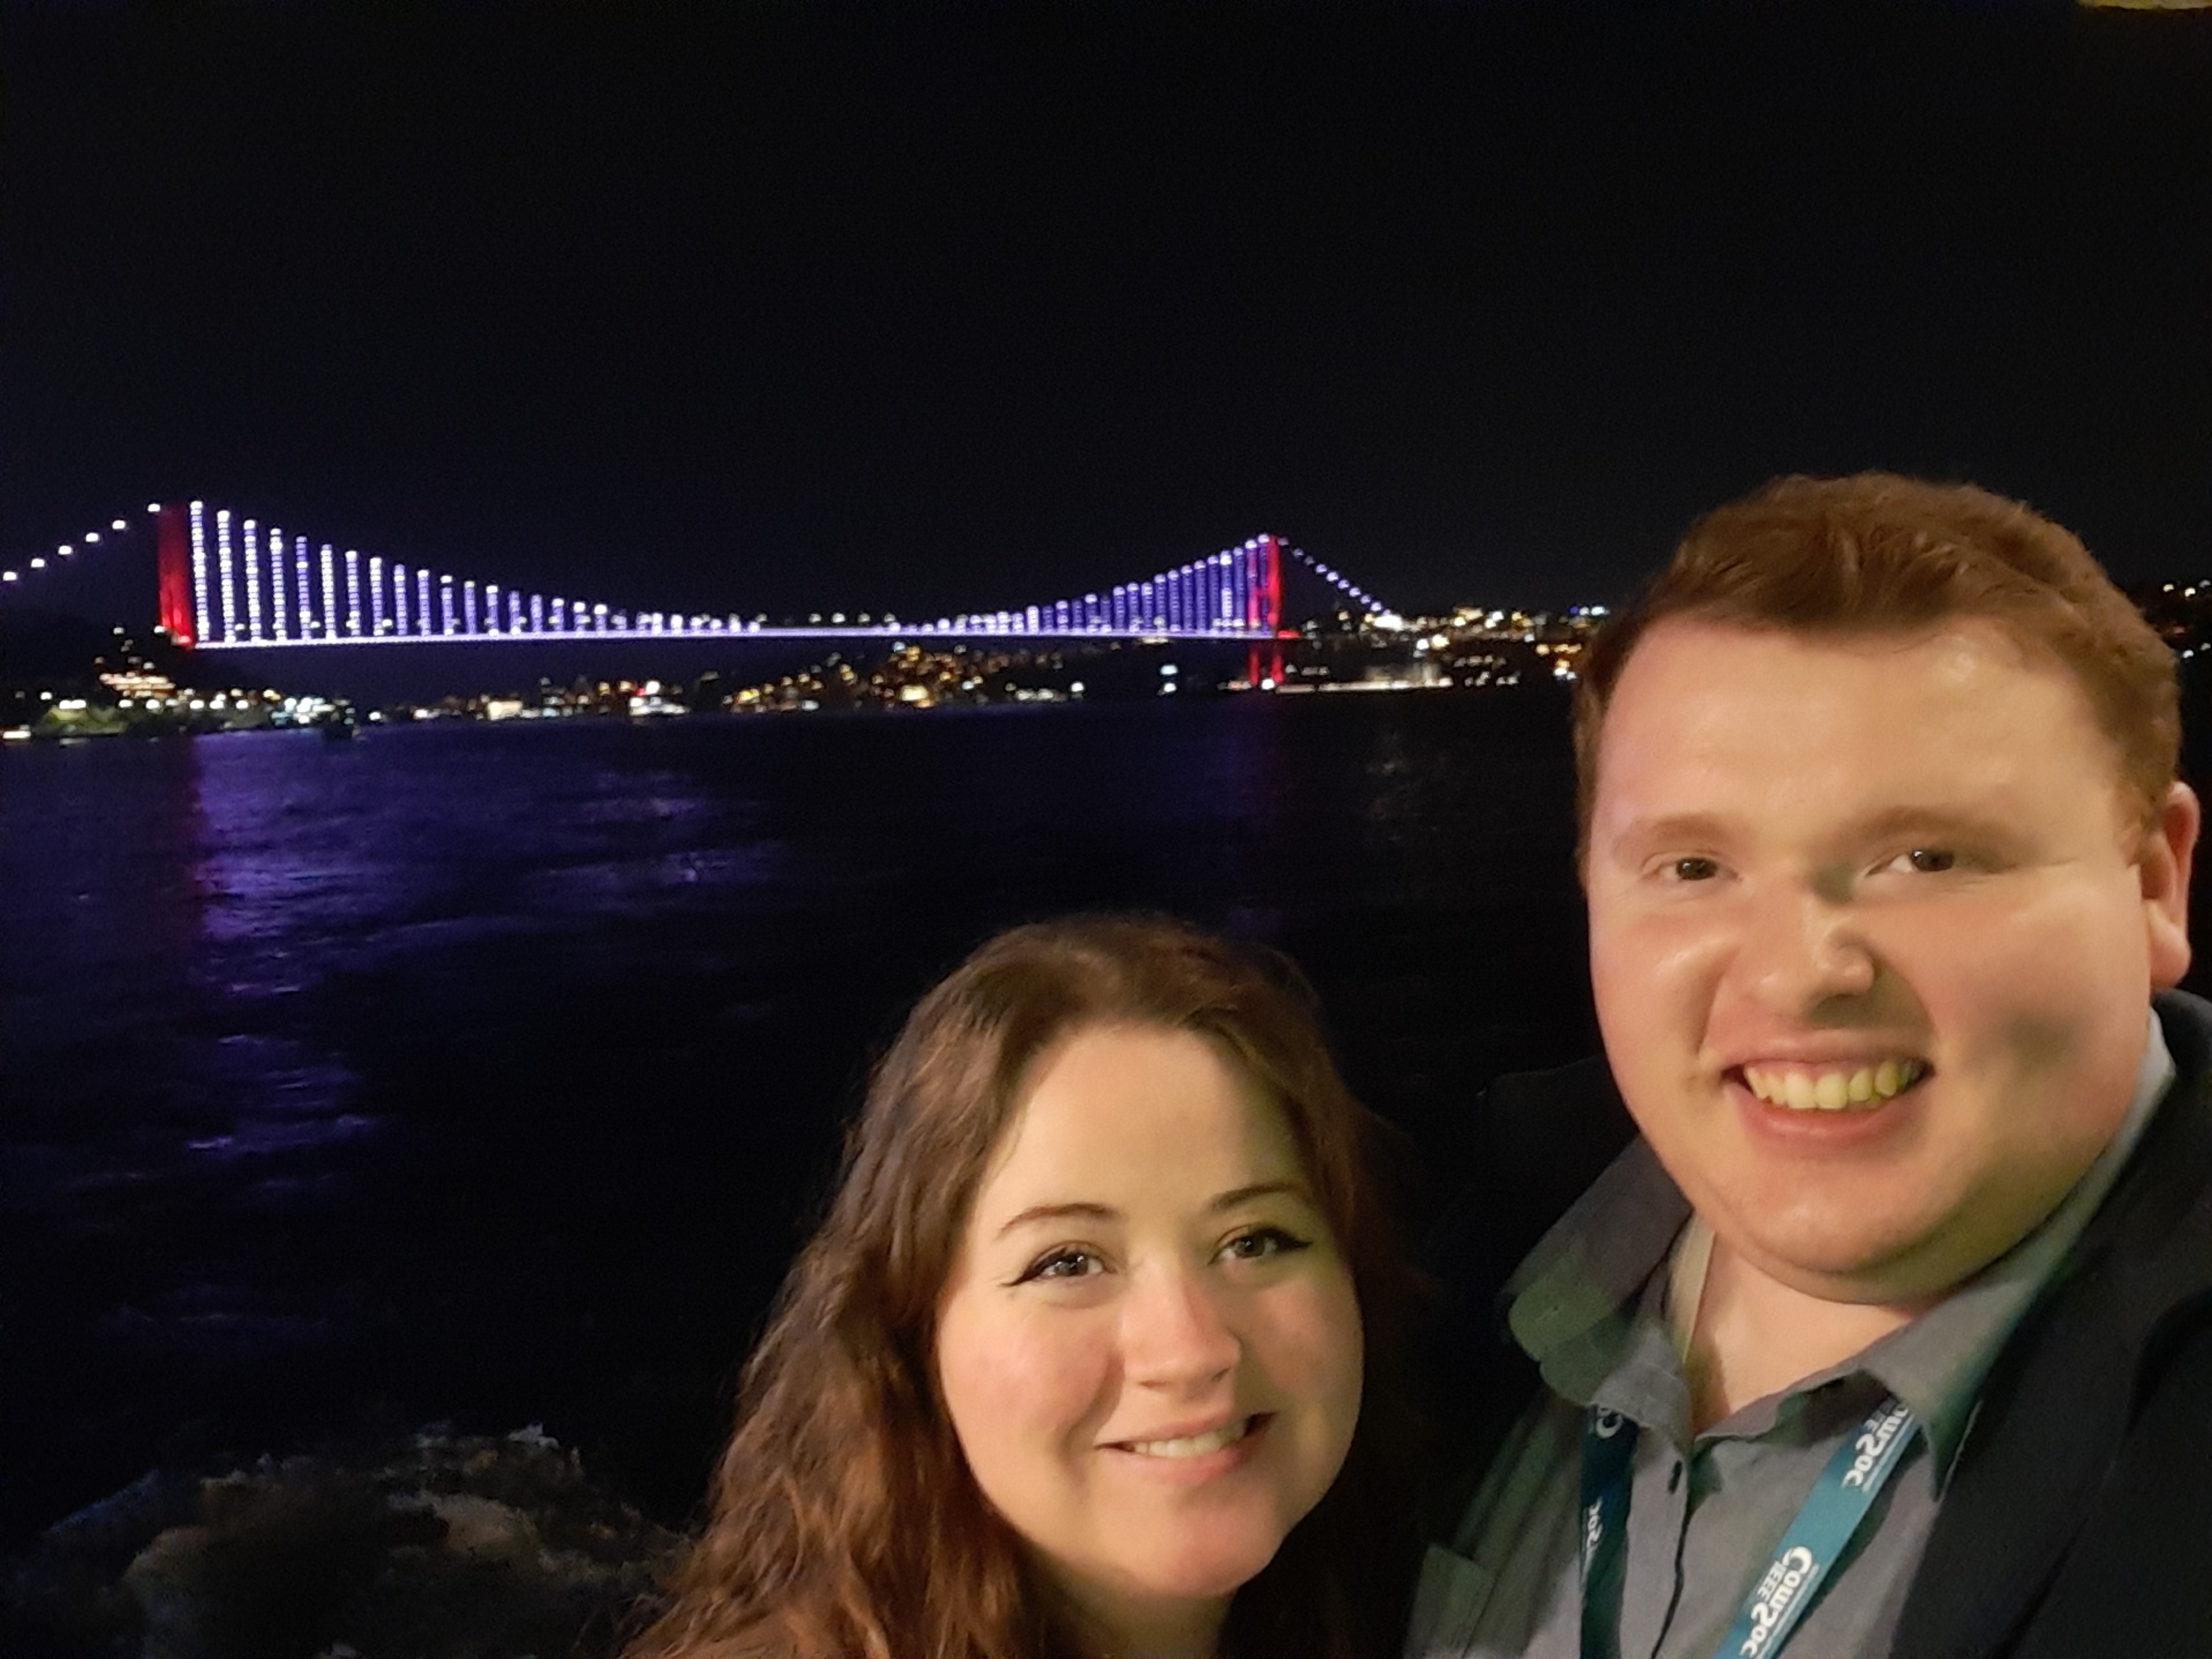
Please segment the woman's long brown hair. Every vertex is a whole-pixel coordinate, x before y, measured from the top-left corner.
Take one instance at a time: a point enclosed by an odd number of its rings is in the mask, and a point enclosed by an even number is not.
[[[740,1383],[736,1428],[713,1478],[707,1528],[671,1582],[668,1607],[629,1650],[629,1659],[1043,1659],[1068,1653],[1011,1530],[991,1511],[969,1474],[938,1392],[933,1358],[937,1304],[989,1156],[1019,1103],[1016,1091],[1034,1057],[1076,1027],[1123,1023],[1193,1030],[1220,1042],[1281,1106],[1354,1280],[1367,1338],[1363,1414],[1340,1480],[1231,1607],[1224,1650],[1243,1659],[1340,1659],[1395,1651],[1402,1632],[1398,1516],[1409,1510],[1396,1362],[1407,1275],[1370,1170],[1374,1121],[1349,1096],[1326,1048],[1310,990],[1286,959],[1156,916],[1099,916],[1021,927],[991,939],[921,1000],[872,1077],[827,1218],[798,1258]]]

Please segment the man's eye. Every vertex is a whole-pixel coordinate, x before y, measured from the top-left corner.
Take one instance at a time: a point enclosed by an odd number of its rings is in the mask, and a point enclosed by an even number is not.
[[[1063,1248],[1041,1257],[1024,1270],[1018,1283],[1036,1280],[1070,1279],[1091,1276],[1104,1270],[1103,1265],[1096,1255],[1086,1250]]]
[[[1957,854],[1950,849],[1939,848],[1916,848],[1904,854],[1893,862],[1922,873],[1936,873],[1952,870],[1957,863]]]
[[[1668,867],[1668,872],[1674,880],[1685,882],[1701,882],[1715,878],[1720,872],[1717,860],[1701,856],[1689,856],[1673,860]]]
[[[1271,1226],[1256,1228],[1232,1237],[1223,1248],[1223,1254],[1233,1259],[1249,1261],[1260,1260],[1309,1248],[1310,1241],[1297,1237],[1282,1229]]]

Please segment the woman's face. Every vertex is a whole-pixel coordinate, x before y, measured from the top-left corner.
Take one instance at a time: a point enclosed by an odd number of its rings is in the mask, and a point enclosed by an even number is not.
[[[1258,1572],[1335,1477],[1351,1441],[1360,1401],[1363,1337],[1351,1273],[1311,1194],[1283,1114],[1212,1042],[1182,1030],[1115,1024],[1079,1028],[1041,1054],[1024,1079],[1026,1095],[987,1167],[939,1310],[936,1360],[944,1399],[969,1466],[987,1499],[1024,1540],[1082,1620],[1122,1636],[1174,1627],[1194,1615],[1218,1620],[1230,1594]]]

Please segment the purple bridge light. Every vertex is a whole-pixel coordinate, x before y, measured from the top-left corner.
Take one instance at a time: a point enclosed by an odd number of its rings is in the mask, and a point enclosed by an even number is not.
[[[1046,603],[919,620],[840,612],[799,625],[726,614],[618,607],[586,597],[538,592],[324,543],[272,523],[196,501],[154,505],[158,623],[173,640],[189,649],[222,651],[651,637],[868,638],[890,641],[963,640],[1177,639],[1249,642],[1256,673],[1285,632],[1282,590],[1286,569],[1320,580],[1326,595],[1360,616],[1389,609],[1350,580],[1271,533],[1141,580]],[[24,572],[0,570],[0,582],[23,581]],[[33,575],[47,563],[43,556],[27,562]]]

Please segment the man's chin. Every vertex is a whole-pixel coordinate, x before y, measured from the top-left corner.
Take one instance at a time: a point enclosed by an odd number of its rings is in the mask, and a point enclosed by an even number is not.
[[[1790,1290],[1824,1301],[1856,1305],[1906,1307],[1936,1300],[1987,1263],[1923,1224],[1870,1227],[1863,1215],[1826,1222],[1804,1217],[1798,1224],[1777,1226],[1771,1217],[1750,1226],[1716,1221],[1716,1231],[1749,1267]]]

